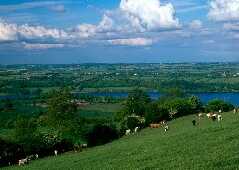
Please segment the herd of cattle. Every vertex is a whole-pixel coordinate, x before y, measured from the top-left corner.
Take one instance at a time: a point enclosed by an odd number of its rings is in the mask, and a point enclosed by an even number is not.
[[[39,155],[37,154],[33,155],[31,155],[26,157],[26,158],[18,160],[18,165],[21,166],[25,165],[30,163],[30,161],[35,160],[37,160],[39,157]],[[76,152],[81,151],[89,146],[86,144],[82,144],[80,145],[75,145],[74,147],[74,151]],[[58,154],[58,150],[54,150],[53,152],[54,156],[57,156]]]
[[[203,118],[205,116],[209,119],[213,120],[211,121],[215,121],[217,120],[218,122],[222,121],[222,114],[221,116],[222,110],[217,111],[219,112],[202,113],[200,113],[197,115],[199,120]],[[169,129],[169,126],[165,120],[158,123],[153,123],[148,126],[151,128],[160,128],[164,127],[163,128],[166,133]],[[133,131],[129,129],[128,128],[125,133],[126,137],[128,135],[137,133],[140,129],[141,128],[137,127]],[[238,112],[239,112],[239,110],[238,109],[234,109],[233,112],[234,114]],[[193,125],[196,126],[196,121],[195,118],[192,122]]]
[[[219,112],[211,112],[206,114],[202,113],[199,113],[198,116],[199,121],[201,119],[206,115],[207,118],[213,120],[211,121],[215,121],[217,120],[218,122],[222,121],[222,114],[221,116],[222,110],[217,111]],[[38,154],[34,154],[36,155],[31,155],[23,159],[21,159],[18,161],[18,165],[21,166],[27,164],[32,160],[35,160],[39,158]],[[159,128],[163,127],[163,128],[166,133],[169,129],[169,126],[167,122],[167,121],[164,120],[159,123],[156,124],[155,122],[153,125],[153,123],[148,126],[151,128]],[[126,130],[125,135],[127,136],[131,134],[135,134],[139,132],[140,128],[141,127],[135,127],[135,129],[134,130],[128,129]],[[87,148],[87,144],[83,144],[76,146],[74,150],[76,151],[74,152],[81,151],[82,151],[83,148]],[[56,156],[58,155],[58,150],[54,150],[53,154]],[[196,120],[193,120],[192,122],[195,127],[196,124]],[[233,113],[237,113],[239,111],[236,109],[234,109]]]

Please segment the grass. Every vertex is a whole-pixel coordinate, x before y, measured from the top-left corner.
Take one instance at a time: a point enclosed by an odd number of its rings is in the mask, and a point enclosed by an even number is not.
[[[79,113],[81,116],[86,117],[112,117],[114,113],[115,113],[122,109],[122,105],[121,103],[117,103],[111,104],[111,103],[109,104],[91,104],[84,107],[80,108]]]
[[[214,170],[223,169],[238,169],[239,163],[239,138],[239,115],[235,115],[231,113],[226,113],[222,115],[224,120],[220,123],[211,121],[206,118],[202,119],[197,127],[193,127],[191,122],[194,116],[189,116],[177,119],[169,123],[170,130],[166,133],[161,129],[150,129],[148,128],[135,135],[128,136],[106,145],[87,149],[86,151],[79,153],[67,153],[57,157],[50,157],[31,162],[29,165],[20,168],[18,167],[10,167],[5,169],[47,170],[88,169],[94,170],[117,169],[121,170],[128,169],[177,169],[181,170],[191,169]]]

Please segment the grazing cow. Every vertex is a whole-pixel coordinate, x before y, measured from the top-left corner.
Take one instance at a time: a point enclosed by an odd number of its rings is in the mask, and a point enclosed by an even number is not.
[[[166,133],[169,129],[169,126],[167,124],[164,128],[164,130]]]
[[[222,119],[222,115],[219,114],[217,117],[218,121],[220,122]]]
[[[37,154],[35,154],[35,159],[38,159],[39,157],[39,155]]]
[[[136,127],[134,130],[135,134],[136,133],[139,131],[139,127]]]
[[[81,144],[81,148],[87,148],[89,146],[86,144]]]
[[[203,117],[203,113],[199,113],[198,115],[199,119]]]
[[[58,151],[56,150],[54,150],[54,155],[57,156],[58,155]]]
[[[23,165],[28,164],[29,161],[28,158],[24,158],[26,159],[20,159],[18,162],[19,167],[20,166]]]
[[[160,122],[161,125],[165,125],[166,124],[166,120],[164,120]]]
[[[129,128],[128,131],[127,129],[125,135],[128,136],[126,135],[130,135],[131,131]]]
[[[208,113],[205,115],[209,118],[211,118],[213,114],[214,113]]]
[[[150,128],[160,128],[162,126],[159,124],[150,124]]]
[[[196,120],[192,120],[193,127],[194,126],[196,126]]]
[[[237,112],[236,108],[235,110],[234,108],[233,113],[236,114]]]
[[[218,114],[213,114],[211,117],[211,118],[214,122],[217,118]]]

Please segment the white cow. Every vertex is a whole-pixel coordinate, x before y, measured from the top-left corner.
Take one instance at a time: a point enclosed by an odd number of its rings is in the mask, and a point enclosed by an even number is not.
[[[18,161],[18,164],[19,166],[24,165],[28,163],[28,159],[26,158],[24,159],[22,159]]]
[[[58,151],[56,150],[54,150],[54,155],[57,156],[58,155]]]
[[[164,128],[164,130],[166,133],[169,129],[169,126],[167,124]]]
[[[134,130],[135,134],[136,133],[139,131],[139,127],[136,127]]]
[[[125,135],[130,135],[131,131],[129,128],[128,131],[127,129]]]
[[[222,119],[222,115],[219,114],[217,117],[218,121],[220,122]]]

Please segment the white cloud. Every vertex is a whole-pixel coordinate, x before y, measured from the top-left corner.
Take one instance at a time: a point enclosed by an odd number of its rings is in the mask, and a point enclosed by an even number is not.
[[[0,41],[12,41],[17,40],[17,33],[16,35],[17,30],[17,26],[15,24],[11,24],[5,23],[6,22],[0,20]]]
[[[95,25],[89,24],[83,24],[79,25],[72,30],[71,29],[71,33],[69,33],[76,37],[83,38],[88,38],[92,37],[96,34],[97,28]]]
[[[202,28],[202,22],[199,20],[194,20],[190,23],[189,27],[192,29],[198,29]]]
[[[239,31],[239,23],[225,23],[223,26],[224,29],[228,31]]]
[[[19,41],[22,39],[64,39],[68,38],[69,35],[64,31],[62,30],[53,28],[53,29],[42,27],[44,26],[37,26],[21,25],[19,26],[15,24],[10,24],[2,20],[0,20],[0,41]]]
[[[120,6],[120,10],[126,15],[131,24],[137,27],[139,27],[139,31],[143,29],[147,31],[152,31],[162,29],[178,28],[180,25],[178,19],[173,15],[175,15],[175,11],[173,5],[169,3],[165,5],[161,5],[160,0],[121,0]]]
[[[210,10],[208,15],[209,19],[216,21],[226,21],[239,20],[239,0],[212,0],[210,3]]]
[[[149,46],[153,44],[153,40],[152,39],[142,38],[130,38],[128,39],[120,39],[108,40],[108,42],[114,45],[132,46]]]
[[[52,29],[46,28],[42,26],[35,26],[23,25],[18,27],[18,31],[17,33],[21,36],[25,38],[31,39],[38,38],[47,38],[58,39],[62,39],[67,38],[68,34],[64,31],[59,29],[54,28]]]
[[[0,41],[17,41],[21,42],[29,40],[34,40],[34,43],[44,43],[48,44],[53,43],[63,43],[68,44],[73,42],[77,43],[89,41],[100,42],[109,40],[110,44],[129,45],[138,45],[142,46],[147,45],[151,45],[154,41],[148,38],[144,38],[146,34],[149,35],[149,32],[154,32],[168,30],[176,30],[181,27],[179,22],[175,15],[175,11],[173,6],[171,3],[161,4],[159,0],[121,0],[118,8],[117,9],[105,12],[101,20],[98,24],[81,24],[73,28],[64,30],[56,28],[48,28],[44,26],[34,26],[26,24],[22,25],[12,24],[0,20]],[[64,10],[64,6],[60,6],[57,3],[55,7],[58,10]],[[140,38],[131,38],[133,37],[142,37]],[[50,6],[54,4],[46,4]],[[141,34],[145,32],[145,35]]]
[[[32,50],[44,50],[54,48],[62,48],[66,46],[63,44],[37,44],[23,43],[25,49]]]

